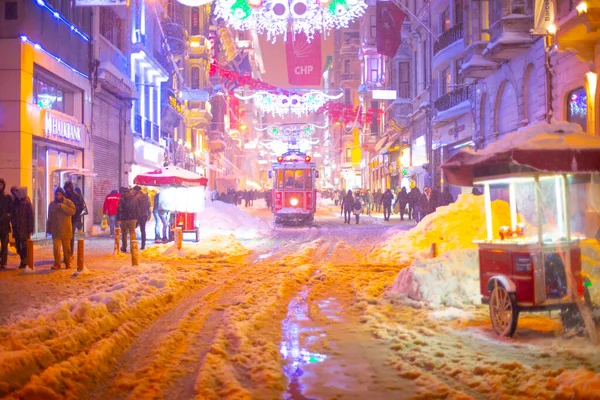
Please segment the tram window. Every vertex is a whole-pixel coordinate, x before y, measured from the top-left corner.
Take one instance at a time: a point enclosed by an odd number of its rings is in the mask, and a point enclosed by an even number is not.
[[[304,189],[304,171],[302,170],[296,170],[295,173],[295,188],[300,189]]]
[[[283,170],[279,170],[278,172],[277,170],[277,188],[279,189],[283,189],[284,185],[284,172]]]
[[[288,188],[293,188],[294,186],[294,170],[285,170],[285,187]]]

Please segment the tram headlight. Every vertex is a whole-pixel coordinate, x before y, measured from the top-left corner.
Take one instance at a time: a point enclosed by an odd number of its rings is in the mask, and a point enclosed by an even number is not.
[[[297,198],[291,198],[290,201],[291,206],[297,206],[299,202]]]

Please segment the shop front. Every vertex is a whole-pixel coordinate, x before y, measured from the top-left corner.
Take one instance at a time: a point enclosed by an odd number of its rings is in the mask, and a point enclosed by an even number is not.
[[[38,117],[32,119],[33,136],[31,153],[32,157],[32,178],[30,195],[34,208],[34,238],[44,238],[46,234],[47,207],[54,198],[54,193],[58,187],[63,187],[66,181],[72,181],[75,187],[80,189],[85,198],[86,186],[91,183],[85,181],[94,175],[85,166],[86,149],[88,145],[86,128],[74,117],[51,109],[42,109],[33,105],[32,114],[38,113]]]

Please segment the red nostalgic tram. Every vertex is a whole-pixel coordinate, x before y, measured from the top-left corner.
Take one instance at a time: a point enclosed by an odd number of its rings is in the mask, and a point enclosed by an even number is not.
[[[315,163],[311,161],[311,157],[298,151],[291,150],[277,158],[277,162],[272,164],[272,171],[269,172],[269,176],[272,180],[271,203],[271,209],[274,214],[274,223],[304,223],[313,221],[316,210],[316,199],[317,195],[315,184],[318,173],[315,168]]]

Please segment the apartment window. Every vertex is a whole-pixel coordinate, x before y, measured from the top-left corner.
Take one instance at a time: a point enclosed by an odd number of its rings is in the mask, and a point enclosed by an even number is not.
[[[198,67],[192,67],[191,70],[191,88],[194,89],[200,89],[200,68]]]
[[[350,147],[346,148],[346,162],[351,162],[352,160],[352,148],[348,148]]]
[[[344,60],[344,62],[343,73],[347,74],[350,73],[350,60]]]
[[[448,94],[451,90],[451,74],[450,67],[445,68],[441,73],[440,80],[440,95]]]
[[[410,62],[400,62],[398,68],[398,94],[400,98],[410,98]]]
[[[427,40],[425,40],[424,39],[422,48],[423,70],[423,90],[427,89],[428,83],[428,67],[427,62],[428,58],[427,47]]]
[[[147,120],[151,118],[151,109],[150,94],[154,89],[151,85],[147,84],[146,85],[144,89],[144,116]],[[149,132],[145,132],[147,133],[145,134],[149,136]]]
[[[379,102],[377,101],[371,101],[371,108],[374,110],[372,123],[371,128],[371,134],[375,134],[379,133],[379,113],[378,115],[379,107]]]
[[[197,7],[192,7],[191,12],[191,26],[190,35],[192,36],[199,35],[200,33],[200,9]]]
[[[349,105],[347,104],[352,104],[352,101],[351,90],[347,88],[345,89],[344,90],[344,104]]]
[[[462,0],[454,0],[454,24],[459,24],[463,22],[463,4]]]
[[[462,85],[464,83],[464,79],[460,73],[464,59],[462,58],[455,61],[455,78],[454,82],[458,85]]]
[[[377,32],[376,15],[371,14],[370,17],[370,38],[375,39],[376,37]]]
[[[32,100],[34,104],[36,104],[41,108],[57,110],[61,112],[65,112],[65,95],[64,91],[55,85],[44,80],[38,76],[34,76],[33,81],[33,96]]]
[[[577,123],[581,125],[583,132],[587,131],[587,95],[586,91],[584,87],[579,88],[574,90],[569,93],[567,99],[567,120],[570,122]]]
[[[479,3],[479,9],[480,13],[479,18],[479,39],[483,41],[490,41],[489,30],[490,23],[489,16],[489,11],[490,13],[489,4],[489,0],[481,0]]]
[[[369,81],[372,82],[376,82],[378,81],[379,71],[379,60],[376,58],[370,58],[369,61]]]
[[[450,18],[450,10],[448,6],[442,13],[440,19],[440,28],[441,32],[445,32],[446,30],[450,29],[451,25]]]
[[[99,15],[100,23],[100,34],[112,44],[120,50],[123,51],[123,37],[122,32],[123,26],[123,22],[111,8],[105,7],[100,7]]]

